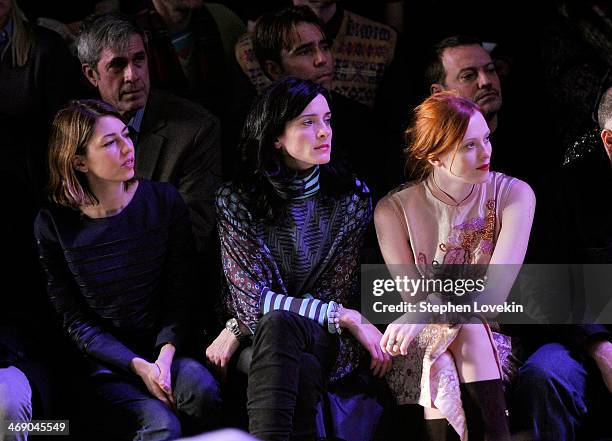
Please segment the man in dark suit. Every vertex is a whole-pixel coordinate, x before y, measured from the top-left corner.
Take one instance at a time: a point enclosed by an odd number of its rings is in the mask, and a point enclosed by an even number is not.
[[[532,329],[533,333],[519,335],[527,351],[531,353],[513,381],[511,392],[513,425],[519,430],[531,432],[535,439],[544,441],[553,440],[612,439],[612,427],[609,422],[609,411],[612,406],[612,327],[609,308],[606,313],[605,305],[610,304],[609,289],[605,283],[612,259],[612,209],[609,202],[612,197],[612,86],[605,87],[597,110],[599,129],[588,133],[574,144],[566,164],[548,180],[539,199],[542,213],[537,229],[531,232],[537,245],[539,261],[558,264],[559,269],[568,266],[572,269],[565,275],[560,271],[553,282],[549,275],[542,276],[553,284],[562,283],[572,294],[571,310],[573,325],[547,325]],[[551,290],[549,297],[539,299],[538,304],[546,307],[559,304],[560,290]]]
[[[144,32],[128,20],[120,16],[109,14],[87,19],[77,41],[78,54],[84,75],[98,91],[102,99],[117,108],[129,128],[136,150],[136,174],[140,178],[171,183],[178,189],[189,208],[199,251],[204,254],[210,244],[214,225],[214,193],[221,179],[220,129],[218,119],[208,111],[197,104],[161,91],[150,90],[148,59],[145,45],[146,39]]]
[[[480,108],[490,129],[493,152],[491,159],[491,169],[525,180],[534,188],[538,196],[539,184],[542,174],[549,171],[556,163],[551,154],[551,141],[540,128],[548,121],[536,106],[524,106],[525,100],[533,96],[530,88],[513,86],[509,78],[504,79],[497,71],[498,60],[493,57],[478,38],[462,35],[455,35],[445,38],[429,48],[424,73],[425,85],[429,94],[447,90],[456,92],[462,96],[475,102]],[[502,100],[502,87],[510,90]],[[525,133],[530,133],[530,142],[524,142]],[[532,81],[536,81],[537,75],[534,72]]]

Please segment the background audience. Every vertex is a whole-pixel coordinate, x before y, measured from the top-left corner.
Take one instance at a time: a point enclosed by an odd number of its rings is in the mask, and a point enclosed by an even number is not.
[[[3,199],[9,210],[2,220],[8,257],[1,271],[6,281],[25,271],[17,289],[6,289],[4,312],[0,318],[0,414],[17,419],[72,418],[73,439],[93,439],[88,398],[81,398],[81,382],[67,374],[66,366],[82,363],[84,358],[63,335],[47,296],[31,226],[46,197],[49,128],[56,112],[71,100],[97,97],[116,107],[134,142],[137,178],[170,183],[189,207],[197,253],[192,259],[197,268],[195,305],[187,311],[196,321],[187,345],[198,349],[200,363],[209,355],[227,392],[230,417],[246,388],[234,379],[233,334],[222,324],[228,317],[222,306],[221,254],[215,230],[214,196],[223,179],[244,180],[238,143],[247,112],[259,93],[268,85],[289,75],[314,81],[327,89],[334,133],[333,163],[342,160],[368,187],[375,202],[390,190],[414,178],[403,168],[402,152],[407,146],[401,134],[414,118],[414,108],[435,91],[450,90],[478,103],[492,131],[492,168],[528,181],[539,199],[526,262],[565,264],[608,263],[611,222],[606,198],[610,172],[608,110],[612,45],[611,7],[600,0],[557,0],[550,2],[386,1],[382,2],[277,0],[251,2],[186,0],[102,0],[43,2],[28,0],[0,0],[0,128],[5,155],[0,170]],[[610,329],[597,326],[520,326],[504,327],[517,343],[513,351],[525,363],[508,392],[512,429],[541,440],[606,438],[605,412],[610,406]],[[567,303],[567,314],[592,324],[582,289],[586,276],[569,270],[558,281],[569,294],[561,299],[558,286],[531,293],[533,301]],[[383,263],[369,223],[361,258],[370,263]],[[398,407],[388,404],[376,439],[391,441],[397,435],[387,430]],[[357,426],[359,412],[370,408],[355,406],[350,424]],[[415,437],[421,436],[419,418],[414,418]],[[340,399],[337,394],[330,402],[331,414]],[[347,440],[357,435],[338,428]],[[238,417],[227,423],[247,427]]]

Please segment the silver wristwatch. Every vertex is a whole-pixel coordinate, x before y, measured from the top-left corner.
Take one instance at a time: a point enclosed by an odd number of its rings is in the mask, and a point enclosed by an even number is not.
[[[225,326],[236,338],[238,341],[242,341],[247,337],[241,332],[240,327],[236,318],[231,318],[226,322]]]

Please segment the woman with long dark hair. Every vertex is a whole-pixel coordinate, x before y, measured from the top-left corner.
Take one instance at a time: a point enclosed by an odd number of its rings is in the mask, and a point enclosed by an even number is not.
[[[372,215],[370,195],[364,184],[334,164],[332,157],[332,131],[328,92],[321,86],[309,81],[286,77],[273,84],[253,104],[245,125],[242,138],[242,171],[234,182],[222,186],[217,195],[218,222],[224,272],[228,287],[226,304],[234,317],[213,347],[221,348],[223,339],[233,352],[242,336],[253,337],[253,353],[248,382],[248,411],[250,432],[263,440],[314,439],[316,407],[329,381],[337,381],[354,371],[365,348],[370,353],[373,372],[382,376],[390,366],[390,359],[377,344],[382,334],[373,325],[363,322],[360,314],[352,308],[358,301],[358,261],[363,235]],[[209,347],[208,356],[219,365],[219,359]],[[340,322],[335,319],[340,315],[345,319]]]

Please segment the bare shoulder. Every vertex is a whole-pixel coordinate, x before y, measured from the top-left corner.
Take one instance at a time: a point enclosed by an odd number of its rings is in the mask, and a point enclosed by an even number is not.
[[[533,190],[529,184],[519,179],[515,179],[510,190],[510,194],[508,196],[508,203],[517,203],[535,205],[536,199],[535,194]]]
[[[404,213],[401,203],[397,196],[397,193],[393,193],[386,196],[380,200],[376,207],[374,217],[377,236],[380,249],[384,259],[387,264],[403,264],[414,262],[414,257],[410,248],[409,241],[409,234],[406,219],[406,213]]]
[[[382,198],[376,205],[374,215],[374,220],[376,224],[381,224],[386,223],[394,219],[398,218],[398,211],[397,202],[392,199],[393,196],[390,194]]]
[[[398,200],[392,195],[387,195],[378,202],[374,214],[374,221],[375,227],[379,241],[384,240],[388,242],[395,242],[401,237],[408,237],[406,221],[406,217]]]
[[[381,222],[391,219],[389,218],[403,219],[410,213],[407,213],[406,202],[412,198],[419,189],[420,182],[410,181],[392,190],[377,203],[374,216],[375,222]]]

